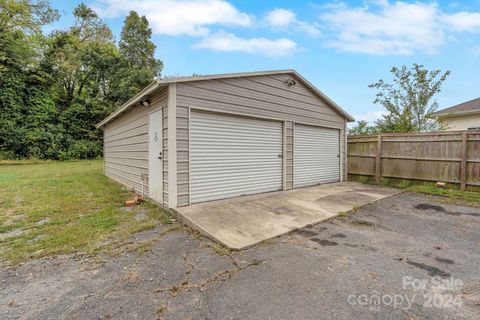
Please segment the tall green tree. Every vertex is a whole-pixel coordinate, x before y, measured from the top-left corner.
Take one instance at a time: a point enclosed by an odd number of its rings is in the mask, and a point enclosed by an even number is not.
[[[439,93],[444,82],[450,74],[450,71],[443,72],[440,70],[426,70],[423,65],[414,64],[410,69],[404,66],[400,68],[393,67],[390,71],[393,77],[393,83],[388,83],[381,79],[381,80],[368,86],[378,90],[374,103],[382,105],[386,109],[388,113],[375,122],[377,129],[381,132],[418,132],[435,131],[441,129],[441,125],[437,119],[431,115],[437,110],[438,106],[435,95]]]
[[[5,157],[9,158],[29,156],[29,140],[27,136],[32,132],[26,126],[26,122],[31,126],[35,126],[36,122],[28,116],[35,112],[34,107],[43,103],[51,105],[49,98],[49,90],[40,89],[32,96],[32,83],[38,80],[37,68],[42,54],[42,46],[44,38],[41,32],[41,27],[58,19],[58,14],[47,1],[11,0],[0,0],[0,129],[0,158]],[[36,99],[38,104],[31,103]]]
[[[54,73],[61,90],[61,98],[64,105],[69,105],[76,98],[84,96],[85,91],[101,82],[103,77],[110,75],[118,66],[119,55],[118,49],[115,44],[111,30],[101,20],[95,12],[84,4],[81,4],[74,9],[75,24],[68,31],[55,31],[50,37],[46,53],[45,62],[51,69]]]
[[[363,120],[360,120],[352,127],[348,130],[348,134],[351,135],[364,135],[373,134],[377,133],[378,130],[376,126],[370,126],[367,121]]]
[[[0,0],[0,72],[6,69],[6,64],[16,64],[25,67],[32,67],[33,63],[39,56],[39,46],[43,37],[41,28],[45,25],[57,20],[59,16],[58,11],[52,8],[47,0]]]
[[[18,30],[27,34],[40,33],[43,26],[56,20],[59,16],[58,11],[52,8],[48,0],[0,0],[0,28],[3,32],[14,31]]]
[[[149,27],[149,23],[145,16],[140,16],[134,11],[130,11],[124,22],[119,43],[119,48],[122,58],[122,66],[118,73],[116,94],[118,102],[122,103],[126,101],[141,90],[156,78],[160,76],[163,65],[162,61],[155,58],[155,44],[151,41],[152,31]]]
[[[65,133],[65,138],[71,142],[63,154],[67,157],[89,157],[93,154],[101,152],[101,133],[93,126],[115,108],[114,102],[110,98],[110,89],[115,81],[116,73],[120,65],[121,57],[110,30],[92,9],[82,3],[74,9],[75,24],[66,31],[56,31],[50,36],[44,62],[43,67],[54,75],[54,85],[56,89],[56,104],[60,111],[59,122]]]
[[[73,10],[75,20],[71,27],[54,31],[47,36],[42,35],[42,26],[55,20],[59,16],[46,0],[0,0],[0,158],[22,158],[33,157],[51,159],[78,158],[89,158],[101,155],[102,147],[101,132],[94,126],[119,105],[130,98],[161,73],[162,62],[154,57],[155,46],[151,41],[151,31],[145,18],[131,12],[125,21],[120,44],[116,43],[110,29],[91,8],[82,3]]]

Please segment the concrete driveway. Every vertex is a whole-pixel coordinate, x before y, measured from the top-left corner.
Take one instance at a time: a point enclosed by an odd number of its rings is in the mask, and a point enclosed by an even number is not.
[[[386,188],[362,184],[354,182],[344,182],[340,183],[327,184],[281,192],[277,192],[198,204],[190,206],[177,208],[180,220],[204,235],[220,242],[231,249],[242,249],[263,241],[292,231],[310,225],[315,224],[364,205],[398,193],[399,189]]]

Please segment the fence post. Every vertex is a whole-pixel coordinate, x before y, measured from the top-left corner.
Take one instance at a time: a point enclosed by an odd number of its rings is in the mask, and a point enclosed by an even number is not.
[[[466,190],[466,179],[467,151],[467,132],[462,132],[461,143],[461,157],[460,176],[461,190],[464,191]]]
[[[380,133],[377,137],[377,151],[375,161],[375,181],[376,183],[380,183],[381,179],[381,165],[382,145],[382,136]]]

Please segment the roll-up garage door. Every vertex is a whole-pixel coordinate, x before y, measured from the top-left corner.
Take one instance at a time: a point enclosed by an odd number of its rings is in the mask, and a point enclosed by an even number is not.
[[[192,110],[191,114],[190,135],[190,144],[191,204],[200,202],[278,190],[282,190],[282,137],[282,123],[278,122],[202,112]]]
[[[340,181],[340,158],[339,135],[339,130],[305,125],[295,124],[294,135],[294,187],[299,187],[324,183]]]

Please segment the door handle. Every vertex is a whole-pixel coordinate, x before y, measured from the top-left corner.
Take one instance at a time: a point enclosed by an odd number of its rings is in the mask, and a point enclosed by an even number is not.
[[[161,160],[162,160],[162,152],[159,152],[159,154],[158,159]]]

